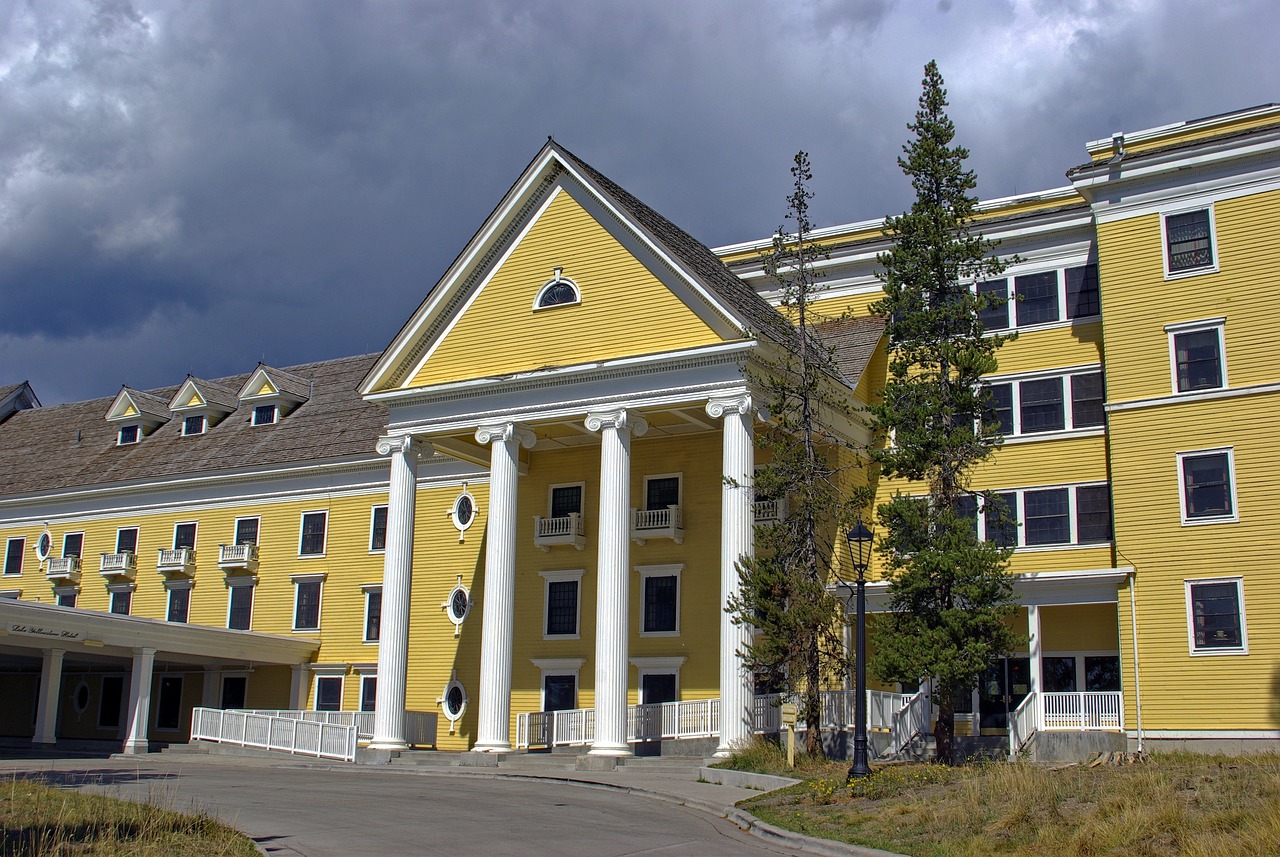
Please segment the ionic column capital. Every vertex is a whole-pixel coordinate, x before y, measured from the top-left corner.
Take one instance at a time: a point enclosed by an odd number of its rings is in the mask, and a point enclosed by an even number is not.
[[[422,457],[431,455],[433,451],[431,444],[415,435],[400,435],[398,436],[383,436],[378,438],[375,448],[379,455],[390,455],[398,452],[410,456]]]
[[[629,430],[631,434],[638,437],[646,433],[648,428],[647,422],[637,413],[622,408],[606,411],[589,411],[584,423],[588,431],[599,432],[607,428],[613,428],[619,430]]]
[[[733,414],[742,415],[752,414],[755,420],[762,421],[767,420],[769,411],[756,402],[754,396],[750,393],[739,393],[731,395],[710,397],[706,405],[706,411],[711,418],[719,419]]]
[[[527,449],[532,449],[536,442],[536,435],[528,428],[513,422],[478,426],[475,436],[477,442],[483,445],[514,440],[518,441],[519,445]]]

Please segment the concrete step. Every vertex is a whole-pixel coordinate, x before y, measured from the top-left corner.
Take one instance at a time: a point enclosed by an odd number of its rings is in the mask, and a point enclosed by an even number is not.
[[[161,755],[206,755],[210,754],[210,745],[204,742],[196,741],[191,743],[185,744],[176,743],[170,744],[161,751]]]
[[[410,750],[408,751],[400,751],[390,759],[390,765],[413,767],[460,767],[462,754],[457,752],[422,750]]]

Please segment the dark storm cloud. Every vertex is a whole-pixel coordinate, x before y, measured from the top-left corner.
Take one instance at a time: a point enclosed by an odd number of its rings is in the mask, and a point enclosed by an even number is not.
[[[948,81],[960,141],[971,148],[984,197],[1060,186],[1091,138],[1280,99],[1269,47],[1278,14],[1266,1],[1217,4],[1020,0],[952,3],[726,0],[686,3],[209,2],[0,2],[0,384],[30,378],[45,402],[111,394],[121,382],[143,387],[175,383],[188,371],[206,377],[245,371],[260,359],[279,365],[382,349],[549,134],[710,245],[764,237],[780,223],[791,154],[807,148],[817,167],[815,213],[822,224],[865,219],[900,210],[909,202],[907,184],[894,165],[915,106],[922,65],[936,56]]]

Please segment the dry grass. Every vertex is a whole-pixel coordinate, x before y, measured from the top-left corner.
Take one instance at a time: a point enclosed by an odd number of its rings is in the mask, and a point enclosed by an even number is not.
[[[31,779],[12,778],[0,788],[0,857],[168,857],[172,855],[223,857],[255,857],[258,852],[250,840],[231,828],[203,814],[185,814],[147,804],[132,803],[98,795],[53,788]]]
[[[1280,855],[1280,756],[1215,757],[1175,754],[1153,756],[1146,765],[1052,768],[1023,763],[950,768],[921,764],[887,766],[851,788],[845,784],[846,763],[822,765],[812,763],[801,773],[806,782],[744,802],[743,807],[771,824],[812,835],[924,857],[964,855],[1187,855],[1193,856]]]

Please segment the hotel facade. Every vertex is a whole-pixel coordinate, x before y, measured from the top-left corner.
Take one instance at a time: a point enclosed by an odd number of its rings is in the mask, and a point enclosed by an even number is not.
[[[759,262],[767,239],[710,250],[555,142],[547,142],[384,352],[290,367],[255,366],[229,379],[178,378],[170,387],[45,408],[27,383],[0,387],[0,700],[0,737],[43,745],[104,741],[137,752],[190,737],[194,711],[364,712],[360,735],[371,747],[503,751],[547,744],[581,744],[596,756],[628,756],[642,739],[699,735],[721,752],[770,726],[771,709],[738,658],[749,632],[723,609],[738,587],[736,562],[754,551],[754,528],[787,514],[785,498],[760,500],[749,489],[769,405],[751,380],[795,335]],[[1012,263],[1001,279],[973,284],[1008,301],[983,317],[988,330],[1015,331],[987,385],[1006,439],[973,487],[998,493],[1017,516],[1016,529],[989,526],[979,502],[970,510],[980,536],[1008,544],[1026,647],[997,663],[958,707],[961,733],[1007,738],[1013,753],[1053,734],[1099,733],[1127,745],[1275,750],[1280,730],[1280,458],[1268,436],[1280,415],[1280,373],[1269,325],[1280,289],[1280,107],[1267,106],[1095,140],[1063,188],[982,204],[980,229]],[[876,259],[887,243],[878,220],[821,229],[820,308],[853,319],[820,332],[835,350],[841,385],[855,408],[873,400],[886,377],[882,324],[866,310],[880,293]],[[887,755],[928,731],[928,685],[877,689]],[[861,420],[829,427],[855,446],[874,442]],[[886,588],[872,563],[871,609],[887,609]],[[881,481],[878,497],[914,487]]]

